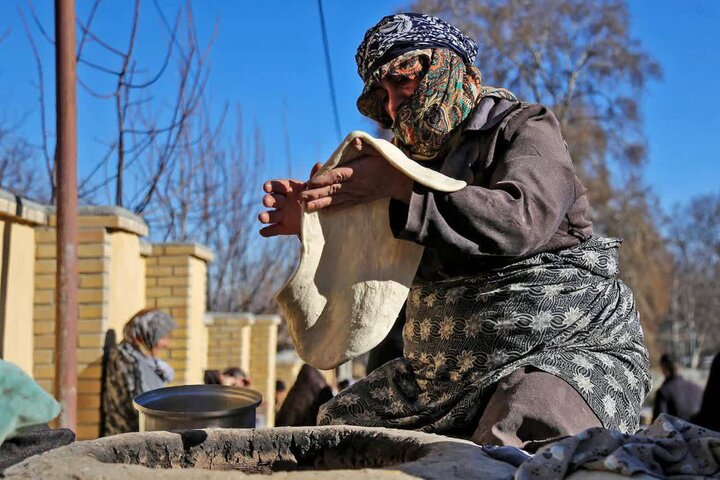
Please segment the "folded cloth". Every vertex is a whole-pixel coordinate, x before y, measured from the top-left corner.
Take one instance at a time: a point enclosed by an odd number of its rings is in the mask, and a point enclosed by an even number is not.
[[[42,424],[24,428],[14,437],[5,441],[0,447],[0,471],[35,455],[72,443],[75,439],[75,433],[71,430],[62,428],[53,430],[49,428],[46,424]]]
[[[510,464],[516,467],[519,466],[532,456],[524,450],[517,447],[504,445],[505,446],[491,445],[483,445],[481,448],[483,452],[493,458]]]
[[[720,433],[703,428],[667,414],[661,414],[651,426],[632,435],[601,428],[591,428],[579,434],[542,447],[535,455],[520,465],[515,476],[516,480],[539,480],[564,478],[578,470],[615,473],[628,476],[645,474],[660,478],[683,479],[708,477],[720,478]]]
[[[0,360],[0,407],[0,446],[6,438],[14,437],[22,427],[48,422],[58,415],[60,411],[60,406],[58,402],[36,383],[33,379],[12,363]]]

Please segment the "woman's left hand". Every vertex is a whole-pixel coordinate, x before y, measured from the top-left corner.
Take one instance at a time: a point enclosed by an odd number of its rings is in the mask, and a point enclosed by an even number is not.
[[[357,158],[351,161],[312,179],[306,185],[306,190],[301,193],[300,198],[306,203],[306,211],[314,211],[322,209],[335,210],[346,208],[359,204],[368,203],[383,197],[391,197],[409,203],[412,190],[412,180],[394,167],[370,148],[365,148],[361,141],[358,137],[353,146],[359,150],[367,150],[368,154]]]

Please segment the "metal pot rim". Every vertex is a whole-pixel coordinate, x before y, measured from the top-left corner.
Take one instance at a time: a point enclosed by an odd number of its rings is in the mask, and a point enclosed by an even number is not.
[[[197,385],[185,385],[165,387],[142,393],[133,398],[133,404],[136,410],[144,414],[155,417],[168,418],[186,418],[187,415],[192,415],[193,418],[211,418],[227,416],[249,409],[255,409],[262,402],[262,396],[259,392],[243,387],[236,387],[220,385],[207,385],[199,384]],[[218,390],[227,393],[233,392],[236,396],[251,400],[251,403],[241,406],[229,409],[208,411],[196,411],[190,412],[157,410],[145,406],[137,401],[147,401],[149,397],[153,397],[157,396],[162,397],[169,391],[176,393],[180,393],[184,390],[190,392]]]

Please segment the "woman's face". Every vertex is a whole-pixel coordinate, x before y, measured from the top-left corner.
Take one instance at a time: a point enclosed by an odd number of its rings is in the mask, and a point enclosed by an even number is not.
[[[389,116],[394,122],[397,117],[399,108],[414,94],[420,82],[420,78],[411,78],[396,76],[389,74],[379,84],[380,88],[385,90],[386,95],[384,107]]]
[[[162,337],[155,346],[153,349],[157,351],[162,350],[168,348],[170,341],[170,337],[171,336],[167,335],[163,337]]]
[[[221,379],[222,384],[226,386],[245,387],[249,386],[249,381],[245,378],[241,376],[222,375]]]

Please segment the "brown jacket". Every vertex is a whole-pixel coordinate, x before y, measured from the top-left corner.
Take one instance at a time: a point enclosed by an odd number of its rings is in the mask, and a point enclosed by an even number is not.
[[[416,183],[409,205],[393,199],[390,206],[390,224],[396,237],[416,242],[427,247],[418,276],[426,280],[465,275],[542,252],[559,250],[577,245],[592,235],[592,223],[585,218],[589,207],[585,189],[575,174],[569,153],[560,131],[559,122],[550,110],[540,105],[513,102],[487,97],[477,106],[450,152],[434,167],[442,172],[467,181],[469,186],[452,193],[436,192]]]

